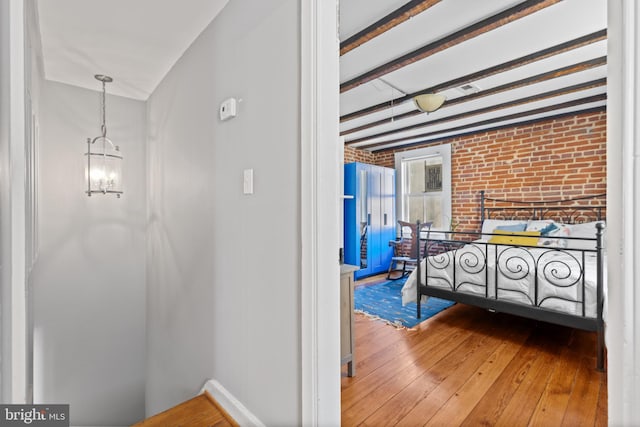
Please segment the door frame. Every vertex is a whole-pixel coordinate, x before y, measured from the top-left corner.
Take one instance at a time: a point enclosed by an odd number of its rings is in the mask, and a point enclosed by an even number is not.
[[[336,168],[338,101],[337,2],[318,0],[301,0],[301,217],[301,416],[303,425],[340,425],[339,357],[338,316],[338,269],[334,257],[336,227],[326,222],[337,218],[338,172]],[[640,367],[640,317],[634,316],[635,307],[640,307],[640,292],[633,291],[634,278],[639,277],[640,239],[640,205],[640,186],[633,180],[640,172],[640,161],[636,155],[626,157],[622,154],[638,153],[634,136],[640,133],[640,125],[634,121],[640,102],[640,82],[638,78],[639,49],[635,36],[640,29],[640,7],[632,0],[608,0],[609,52],[608,69],[609,93],[607,149],[608,219],[607,243],[611,243],[609,251],[608,283],[621,283],[620,289],[610,293],[607,307],[618,308],[609,311],[608,328],[616,332],[607,334],[609,360],[616,361],[609,364],[608,399],[610,424],[627,424],[640,421],[640,409],[632,403],[640,400],[640,380],[633,375]],[[625,199],[623,191],[631,191],[634,197]],[[337,285],[328,287],[324,280]],[[624,235],[633,236],[624,240]]]
[[[339,144],[339,75],[338,0],[302,0],[300,4],[301,104],[300,127],[301,131],[300,186],[301,276],[301,336],[301,424],[307,426],[340,425],[340,347],[339,312],[339,250],[341,238],[339,207],[341,202]]]
[[[640,292],[635,285],[640,281],[640,184],[638,180],[640,173],[640,124],[636,120],[640,111],[640,43],[637,36],[640,31],[640,7],[635,0],[608,0],[607,117],[607,217],[606,242],[608,261],[608,289],[606,307],[606,340],[608,355],[608,416],[610,425],[638,425],[640,421],[640,408],[637,404],[640,398],[640,317],[635,314],[640,307]]]
[[[20,404],[27,402],[28,360],[27,335],[26,240],[26,183],[25,124],[25,6],[22,0],[11,0],[2,4],[0,12],[2,33],[0,37],[0,52],[2,63],[0,84],[3,93],[8,94],[2,102],[0,121],[0,127],[5,127],[0,134],[1,155],[2,183],[0,187],[0,252],[2,259],[0,271],[0,283],[2,326],[0,331],[2,347],[1,352],[0,396],[3,402]]]

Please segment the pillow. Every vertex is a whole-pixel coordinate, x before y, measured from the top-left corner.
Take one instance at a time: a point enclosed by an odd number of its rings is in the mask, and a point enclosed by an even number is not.
[[[596,224],[600,222],[604,223],[604,221],[594,221],[585,223],[575,224],[568,225],[571,237],[584,238],[596,238]],[[596,249],[596,240],[568,240],[568,249]]]
[[[542,236],[546,236],[559,229],[559,228],[555,223],[551,223],[548,225],[540,230]]]
[[[550,227],[552,227],[550,231],[555,227],[555,222],[552,220],[534,220],[529,222],[526,228],[526,231],[541,231],[541,234],[544,235],[543,230],[545,230]]]
[[[495,235],[490,238],[489,243],[497,244],[501,244],[525,246],[537,246],[540,233],[539,231],[528,231],[518,232],[518,233],[500,230],[495,229],[494,232]]]
[[[503,225],[497,226],[494,230],[495,233],[495,230],[507,231],[516,232],[524,232],[527,226],[526,223],[519,223],[517,224],[507,225]]]
[[[567,225],[554,223],[552,224],[554,228],[551,230],[543,230],[546,231],[544,234],[541,232],[542,237],[539,240],[538,245],[540,246],[562,248],[566,248],[568,245],[569,239],[559,238],[557,237],[569,237],[570,233],[569,227]]]
[[[604,223],[604,221],[594,221],[592,222],[582,223],[578,224],[574,224],[568,225],[572,237],[587,238],[595,238],[596,234],[596,224],[599,222]]]
[[[485,219],[482,225],[481,233],[492,233],[494,229],[501,226],[520,225],[520,226],[524,225],[525,229],[528,222],[524,220],[505,220],[489,219]],[[486,238],[490,238],[492,236],[486,236]]]

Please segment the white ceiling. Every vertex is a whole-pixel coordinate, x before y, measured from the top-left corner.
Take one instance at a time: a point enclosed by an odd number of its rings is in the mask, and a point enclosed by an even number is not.
[[[45,78],[94,90],[100,90],[100,83],[93,78],[94,74],[107,74],[115,79],[107,88],[108,93],[145,100],[193,41],[230,0],[36,0],[42,47]],[[485,32],[341,93],[341,116],[477,72],[606,29],[606,0],[563,0]],[[366,149],[377,150],[441,138],[463,128],[466,132],[575,111],[606,106],[606,100],[553,109],[558,105],[592,95],[606,95],[606,85],[578,90],[516,105],[516,101],[606,77],[606,63],[577,72],[468,100],[458,88],[452,87],[442,91],[448,100],[439,111],[398,118],[399,114],[417,112],[412,102],[399,102],[375,112],[341,122],[341,130],[347,144]],[[403,55],[515,6],[536,3],[532,0],[431,0],[431,7],[341,56],[340,75],[343,83]],[[581,62],[606,57],[607,41],[602,40],[501,72],[478,77],[467,83],[477,86],[483,92],[519,80]],[[401,7],[418,0],[340,0],[340,37],[343,41]],[[394,122],[374,124],[377,121],[392,118]]]
[[[437,139],[457,133],[451,129],[464,128],[460,133],[606,106],[606,99],[578,105],[576,100],[590,96],[606,94],[606,85],[569,91],[572,86],[607,78],[606,62],[570,74],[541,80],[467,100],[460,99],[464,94],[457,86],[440,91],[448,98],[442,108],[434,112],[397,117],[405,113],[418,112],[412,101],[398,102],[384,108],[341,121],[341,132],[347,144],[374,151]],[[340,98],[342,116],[352,113],[451,81],[606,29],[606,0],[562,0],[505,24],[473,36],[457,44],[449,45],[443,50],[342,92]],[[342,55],[340,59],[340,75],[342,84],[421,47],[437,41],[515,6],[534,4],[532,0],[440,0],[420,13]],[[578,48],[568,49],[557,54],[497,73],[476,77],[465,82],[486,91],[543,73],[551,73],[561,68],[606,57],[608,44],[605,39]],[[342,42],[410,1],[406,0],[340,0],[340,38]],[[531,98],[550,91],[567,91],[539,100]],[[577,105],[564,108],[553,108],[571,101]]]
[[[44,70],[46,79],[100,91],[101,83],[94,79],[94,74],[107,74],[115,80],[106,87],[109,93],[145,101],[169,70],[197,37],[230,0],[37,0],[38,17],[42,48]]]

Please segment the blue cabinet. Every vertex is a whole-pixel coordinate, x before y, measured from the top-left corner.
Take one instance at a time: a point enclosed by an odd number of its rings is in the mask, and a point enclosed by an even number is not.
[[[354,273],[354,277],[358,279],[362,277],[387,271],[393,252],[393,248],[389,246],[389,241],[394,240],[396,236],[395,193],[395,170],[378,166],[361,163],[349,163],[344,166],[345,195],[354,196],[350,199],[345,199],[344,206],[344,263],[359,266],[359,270]]]

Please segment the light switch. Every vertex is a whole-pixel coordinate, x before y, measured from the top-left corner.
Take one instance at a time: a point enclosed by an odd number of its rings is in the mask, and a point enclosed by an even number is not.
[[[243,194],[253,194],[253,169],[245,169],[243,175]]]

